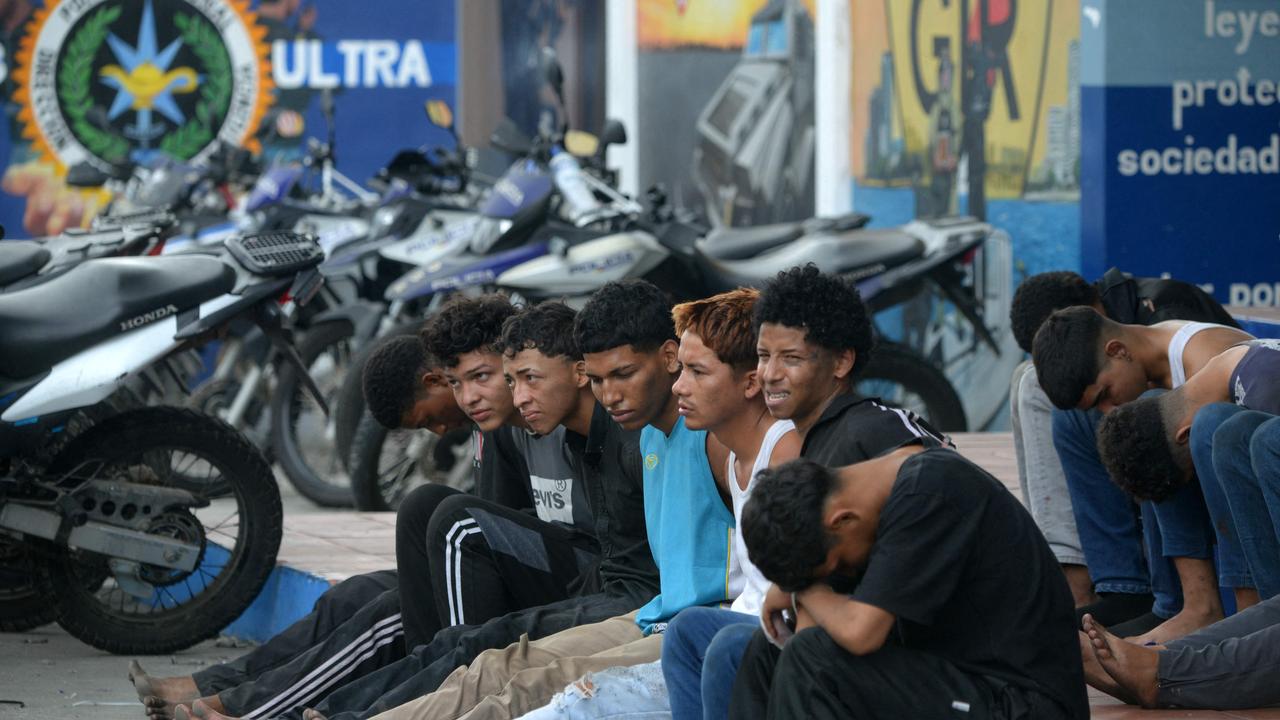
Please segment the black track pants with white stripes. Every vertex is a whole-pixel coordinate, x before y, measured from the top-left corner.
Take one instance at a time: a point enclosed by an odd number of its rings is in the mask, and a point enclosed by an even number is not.
[[[289,662],[266,671],[254,678],[217,694],[229,715],[249,719],[274,717],[293,708],[309,706],[334,688],[406,656],[398,590],[391,588],[362,606],[324,639],[292,658]]]
[[[592,536],[473,496],[459,495],[441,500],[427,527],[426,540],[434,604],[440,627],[423,629],[423,634],[411,642],[410,647],[428,642],[442,626],[478,624],[506,613],[560,601],[573,595],[583,574],[592,572],[598,561],[598,546]],[[402,603],[416,612],[429,598],[411,597],[402,590]]]
[[[193,674],[193,678],[202,696],[209,696],[232,688],[288,663],[314,646],[320,644],[361,608],[387,591],[396,591],[398,586],[397,573],[394,569],[363,574],[348,579],[332,587],[317,600],[310,613],[264,643],[234,660],[209,667]]]

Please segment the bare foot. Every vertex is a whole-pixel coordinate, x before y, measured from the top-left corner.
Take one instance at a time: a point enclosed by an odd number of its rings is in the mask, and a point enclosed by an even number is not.
[[[327,718],[318,711],[309,707],[308,709],[304,710],[303,716],[303,720],[327,720]]]
[[[1126,639],[1130,642],[1140,645],[1157,645],[1162,646],[1171,641],[1181,638],[1216,622],[1221,621],[1224,617],[1220,609],[1201,611],[1185,609],[1146,633]]]
[[[1126,691],[1109,675],[1096,658],[1090,638],[1084,631],[1078,631],[1078,635],[1085,677],[1087,684],[1123,702],[1130,704],[1138,704],[1138,700]]]
[[[192,676],[162,677],[151,677],[137,661],[133,660],[129,663],[128,676],[146,710],[147,716],[156,720],[166,720],[172,717],[174,704],[192,702],[199,697],[199,691]]]
[[[1088,568],[1082,565],[1064,564],[1061,567],[1071,589],[1074,601],[1074,606],[1078,608],[1097,602],[1099,598],[1094,591],[1092,581],[1088,573]]]
[[[1083,617],[1083,627],[1089,639],[1096,660],[1122,691],[1131,697],[1125,702],[1135,702],[1145,708],[1156,708],[1158,651],[1123,640],[1108,632],[1105,627],[1095,622],[1090,614]]]

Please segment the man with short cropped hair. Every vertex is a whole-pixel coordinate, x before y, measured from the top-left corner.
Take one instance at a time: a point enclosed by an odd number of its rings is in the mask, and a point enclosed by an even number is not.
[[[1148,631],[1179,611],[1182,603],[1173,564],[1165,559],[1154,530],[1157,522],[1148,509],[1146,522],[1139,524],[1137,507],[1111,484],[1098,458],[1094,439],[1100,412],[1055,409],[1042,389],[1034,365],[1028,360],[1014,370],[1010,395],[1011,420],[1022,496],[1069,580],[1078,607],[1114,623],[1126,622],[1125,631],[1135,635]],[[1239,327],[1226,310],[1199,287],[1179,280],[1163,278],[1134,278],[1114,268],[1092,284],[1073,271],[1051,272],[1030,276],[1017,287],[1009,315],[1015,339],[1024,351],[1032,354],[1035,333],[1054,310],[1087,305],[1117,323],[1148,325],[1167,320],[1185,320]]]
[[[1178,389],[1156,396],[1144,397],[1108,413],[1098,432],[1098,450],[1111,477],[1123,490],[1141,499],[1161,501],[1200,477],[1201,484],[1215,483],[1226,495],[1226,514],[1213,517],[1215,526],[1235,533],[1260,598],[1267,599],[1280,593],[1280,442],[1280,359],[1280,340],[1259,339],[1241,343],[1215,357]]]
[[[1231,326],[1173,320],[1147,326],[1116,323],[1087,307],[1073,307],[1055,312],[1044,323],[1035,337],[1033,358],[1041,387],[1058,408],[1109,412],[1118,406],[1136,399],[1150,389],[1176,389],[1219,354],[1234,345],[1254,339],[1250,334]],[[1223,618],[1218,586],[1234,589],[1239,610],[1258,602],[1258,596],[1241,549],[1227,522],[1210,522],[1210,517],[1229,518],[1225,495],[1215,482],[1187,486],[1158,503],[1143,503],[1143,513],[1157,525],[1146,533],[1163,557],[1171,559],[1179,577],[1183,599],[1182,610],[1135,640],[1163,642],[1179,637]],[[1217,547],[1215,576],[1215,534]]]
[[[767,599],[760,615],[764,634],[782,648],[776,671],[768,676],[742,668],[729,713],[732,718],[778,717],[896,719],[962,717],[1020,720],[1085,720],[1090,714],[1079,661],[1070,592],[1050,550],[1026,510],[998,480],[954,451],[923,437],[922,442],[834,471],[804,458],[764,472],[742,515],[747,548],[760,570],[784,592]],[[858,578],[852,590],[838,590],[823,581],[832,577]],[[782,613],[795,611],[794,626]]]

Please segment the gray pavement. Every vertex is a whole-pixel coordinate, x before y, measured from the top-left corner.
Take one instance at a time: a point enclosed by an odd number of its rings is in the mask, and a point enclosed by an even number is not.
[[[145,715],[127,678],[128,657],[111,655],[83,644],[54,624],[27,633],[17,634],[0,633],[0,720],[143,720]],[[208,641],[178,654],[139,658],[144,668],[156,675],[187,675],[209,665],[233,658],[244,651],[244,646]],[[281,479],[281,492],[286,516],[333,511],[319,508],[297,494],[286,480]]]

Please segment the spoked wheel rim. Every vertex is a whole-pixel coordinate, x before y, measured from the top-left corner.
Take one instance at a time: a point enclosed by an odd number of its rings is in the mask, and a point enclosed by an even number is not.
[[[137,576],[154,590],[145,598],[123,586],[103,556],[83,551],[72,551],[75,585],[83,597],[117,618],[156,622],[175,621],[196,611],[221,591],[245,559],[248,544],[243,516],[245,498],[226,477],[227,471],[195,449],[173,446],[152,447],[133,460],[116,460],[104,466],[102,476],[118,482],[181,487],[208,504],[198,508],[152,508],[145,521],[140,519],[135,528],[153,535],[200,546],[198,565],[191,571],[141,564]]]

